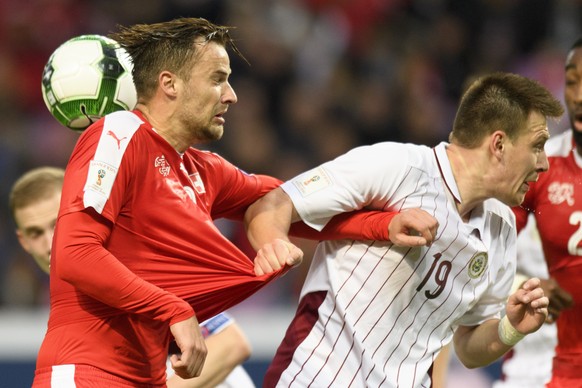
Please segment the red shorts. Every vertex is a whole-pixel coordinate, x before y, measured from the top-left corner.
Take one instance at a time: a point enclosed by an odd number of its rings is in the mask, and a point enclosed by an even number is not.
[[[35,376],[32,387],[37,388],[100,388],[104,387],[113,388],[165,388],[167,385],[148,385],[146,386],[133,383],[94,367],[86,365],[80,365],[69,364],[65,365],[58,365],[46,368],[36,369]]]

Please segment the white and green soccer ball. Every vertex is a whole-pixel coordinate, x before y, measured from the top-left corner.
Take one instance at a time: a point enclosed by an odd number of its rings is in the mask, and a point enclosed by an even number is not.
[[[115,41],[102,35],[82,35],[73,38],[63,43],[53,52],[44,68],[42,80],[42,92],[43,98],[50,112],[60,123],[73,130],[80,132],[105,115],[114,111],[134,109],[137,100],[136,91],[131,74],[132,66],[128,53]]]

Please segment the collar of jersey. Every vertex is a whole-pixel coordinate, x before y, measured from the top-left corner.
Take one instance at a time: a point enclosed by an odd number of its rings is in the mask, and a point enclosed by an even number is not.
[[[450,193],[458,203],[462,202],[458,187],[454,178],[450,162],[448,156],[446,152],[447,142],[442,142],[435,147],[434,148],[434,152],[438,166],[444,181]]]

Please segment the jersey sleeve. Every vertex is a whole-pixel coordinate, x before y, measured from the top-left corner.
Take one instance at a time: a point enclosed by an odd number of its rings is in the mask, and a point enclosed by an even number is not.
[[[361,209],[365,207],[376,210],[384,210],[392,194],[397,190],[399,182],[403,181],[410,159],[408,148],[404,145],[393,143],[379,143],[371,146],[358,147],[331,161],[327,162],[284,183],[281,187],[290,197],[299,215],[305,223],[316,230],[321,231],[331,218],[337,214]]]
[[[301,222],[296,222],[291,225],[290,230],[290,235],[313,240],[335,240],[342,239],[365,240],[380,240],[385,241],[389,240],[388,227],[392,219],[398,212],[371,211],[367,210],[359,210],[357,211],[343,213],[336,215],[329,221],[321,231],[318,231]]]
[[[108,115],[81,135],[67,166],[62,196],[60,214],[64,214],[85,209],[90,207],[110,221],[115,222],[128,193],[128,187],[134,174],[132,160],[133,144],[131,140],[143,122],[134,113],[122,111]]]
[[[515,231],[514,226],[510,226],[499,238],[507,244],[504,250],[500,250],[497,257],[490,252],[489,262],[492,267],[490,274],[494,278],[485,294],[478,301],[456,324],[466,326],[473,326],[478,325],[487,320],[502,317],[507,301],[508,295],[510,294],[516,272],[517,240],[515,236]]]
[[[211,153],[206,153],[206,165],[200,170],[205,172],[205,179],[211,182],[210,187],[216,188],[212,194],[213,198],[212,202],[211,215],[213,219],[224,218],[240,221],[244,218],[244,214],[247,208],[255,201],[270,191],[279,186],[282,182],[276,178],[264,175],[247,173],[234,165],[217,154]]]
[[[54,274],[72,285],[80,291],[112,307],[132,313],[146,315],[152,319],[167,322],[171,324],[184,320],[195,314],[189,304],[176,296],[142,279],[132,272],[104,248],[104,243],[110,235],[110,223],[92,209],[85,211],[70,213],[60,218],[53,249],[58,259],[55,264]]]

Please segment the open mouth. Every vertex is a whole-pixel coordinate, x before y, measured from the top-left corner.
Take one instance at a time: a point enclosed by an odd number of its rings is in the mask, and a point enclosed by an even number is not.
[[[582,111],[578,112],[576,112],[573,117],[572,123],[575,129],[580,132],[582,131]]]

